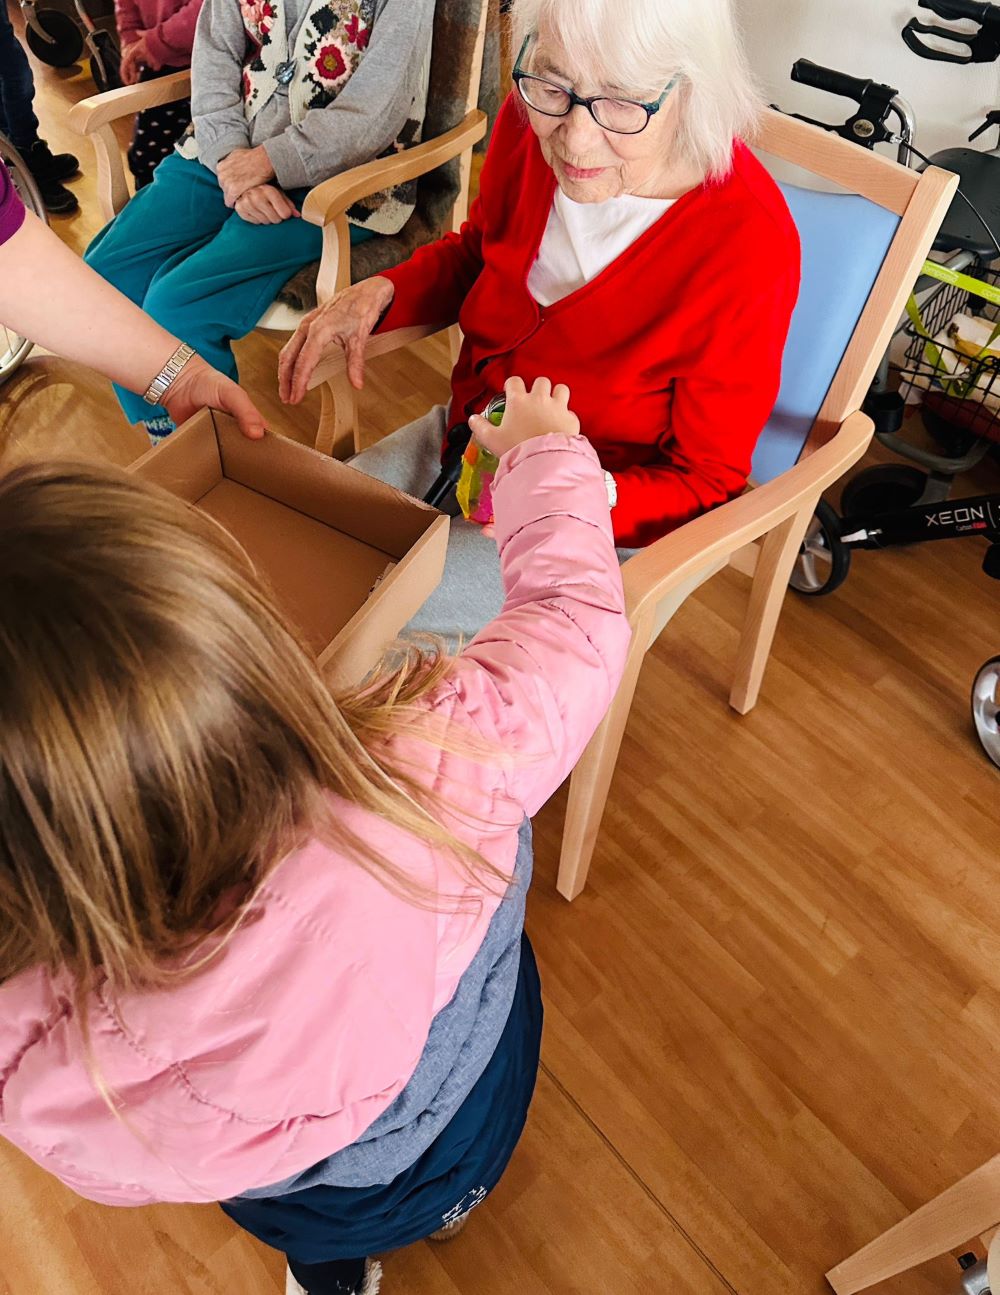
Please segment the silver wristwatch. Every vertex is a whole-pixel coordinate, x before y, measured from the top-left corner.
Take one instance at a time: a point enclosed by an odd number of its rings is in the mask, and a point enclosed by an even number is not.
[[[618,500],[618,494],[617,485],[614,476],[608,471],[604,471],[604,477],[607,494],[609,509],[613,509],[616,505]]]
[[[188,361],[195,355],[194,348],[182,343],[173,353],[159,373],[155,376],[143,396],[143,400],[152,405],[159,405],[163,397]]]

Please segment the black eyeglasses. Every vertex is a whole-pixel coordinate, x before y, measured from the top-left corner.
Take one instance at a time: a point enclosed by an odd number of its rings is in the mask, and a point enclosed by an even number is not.
[[[581,97],[565,86],[522,70],[521,63],[532,38],[530,34],[522,44],[512,74],[512,78],[523,101],[533,110],[551,117],[566,117],[576,105],[585,107],[600,128],[615,133],[631,135],[641,133],[647,126],[651,117],[659,110],[678,80],[673,77],[655,102],[644,102],[607,96]]]

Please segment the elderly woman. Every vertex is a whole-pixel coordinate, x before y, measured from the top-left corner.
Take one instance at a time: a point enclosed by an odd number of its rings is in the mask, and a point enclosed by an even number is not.
[[[512,374],[530,381],[545,373],[570,387],[575,411],[604,466],[616,540],[623,551],[644,545],[740,492],[747,481],[752,451],[777,394],[782,350],[799,283],[796,230],[777,187],[743,142],[753,134],[759,105],[738,44],[728,0],[515,0],[512,14],[519,50],[512,94],[499,114],[471,217],[462,230],[421,250],[399,268],[354,286],[309,316],[281,355],[282,397],[299,401],[318,356],[333,342],[346,347],[352,382],[361,386],[363,345],[370,332],[421,323],[461,324],[465,340],[452,376],[452,401],[355,458],[355,465],[420,497],[435,479],[444,434],[484,406]],[[411,627],[446,634],[475,632],[500,606],[499,566],[493,543],[474,523],[455,521],[445,580]]]
[[[308,189],[337,173],[419,140],[425,104],[435,0],[205,0],[198,22],[192,62],[192,134],[158,165],[154,177],[98,236],[85,256],[92,267],[223,373],[237,376],[230,343],[251,331],[290,275],[321,256],[322,230],[298,218]],[[414,192],[406,186],[376,196],[351,210],[352,240],[398,232],[412,211]],[[173,422],[160,411],[155,417],[139,397],[118,388],[119,401],[130,422],[142,422],[154,441],[173,430]]]

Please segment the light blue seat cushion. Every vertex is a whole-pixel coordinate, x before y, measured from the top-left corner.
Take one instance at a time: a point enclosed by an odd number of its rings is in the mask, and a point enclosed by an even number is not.
[[[817,192],[783,182],[781,187],[799,232],[802,248],[801,287],[784,353],[779,397],[753,454],[752,479],[759,484],[774,479],[796,463],[835,374],[899,224],[899,216],[857,195]]]

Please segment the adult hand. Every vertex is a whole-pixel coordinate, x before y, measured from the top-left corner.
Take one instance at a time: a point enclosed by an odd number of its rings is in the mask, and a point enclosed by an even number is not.
[[[258,439],[263,436],[265,429],[264,419],[248,395],[233,381],[215,369],[197,354],[186,363],[166,392],[161,403],[174,422],[179,425],[201,409],[208,407],[221,410],[231,415],[237,422],[243,434],[250,439]]]
[[[299,217],[299,212],[285,193],[274,185],[267,184],[257,186],[246,191],[236,202],[235,211],[245,221],[252,224],[278,224],[289,218]]]
[[[266,150],[262,145],[254,148],[244,148],[236,149],[225,157],[217,166],[217,177],[222,189],[227,207],[234,208],[238,199],[250,189],[265,184],[274,178],[275,174]]]
[[[146,41],[146,34],[142,32],[136,32],[134,37],[123,49],[120,62],[120,75],[124,85],[133,85],[138,83],[143,66],[151,66],[151,56]]]
[[[297,404],[303,399],[311,376],[324,351],[333,344],[340,344],[346,353],[348,378],[354,388],[361,391],[364,381],[364,356],[367,340],[378,321],[393,299],[395,285],[386,278],[375,276],[351,286],[305,316],[294,335],[281,351],[278,364],[279,394],[284,403]]]
[[[570,389],[562,383],[554,387],[548,378],[538,377],[529,393],[519,376],[507,379],[504,388],[506,401],[501,425],[495,426],[481,415],[472,415],[469,419],[470,429],[478,442],[499,458],[517,446],[531,439],[553,433],[576,437],[580,432],[579,419],[569,408]]]

